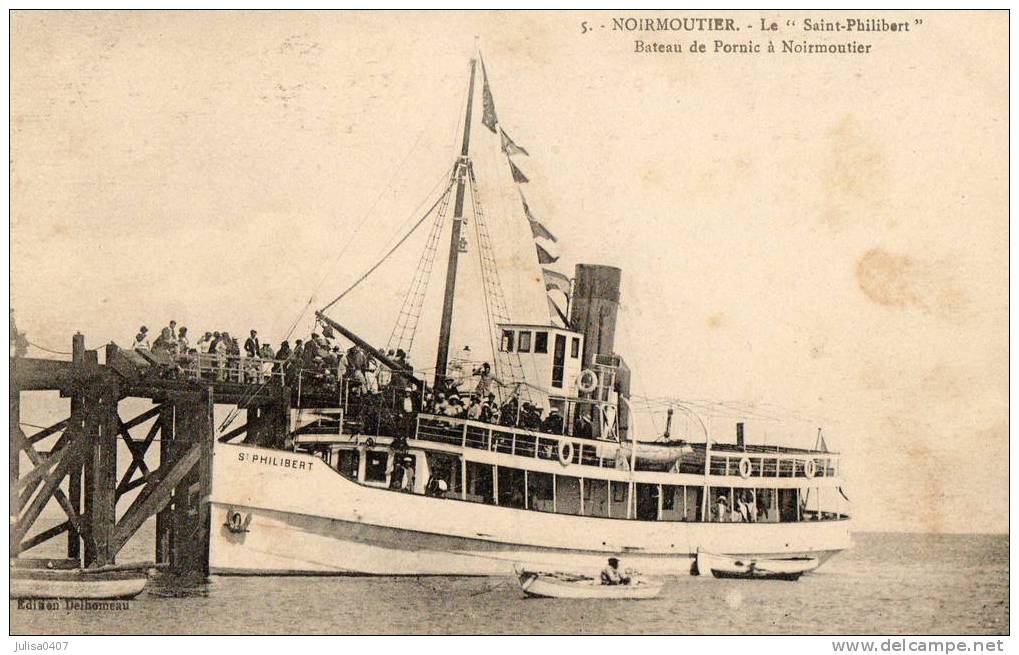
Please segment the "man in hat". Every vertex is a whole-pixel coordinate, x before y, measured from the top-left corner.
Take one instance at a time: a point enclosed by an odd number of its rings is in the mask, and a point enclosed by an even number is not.
[[[564,426],[563,420],[558,408],[552,407],[542,425],[542,431],[551,434],[562,434]]]
[[[625,585],[630,583],[630,578],[624,574],[619,569],[619,560],[613,556],[608,559],[608,565],[601,571],[601,583],[604,585]]]

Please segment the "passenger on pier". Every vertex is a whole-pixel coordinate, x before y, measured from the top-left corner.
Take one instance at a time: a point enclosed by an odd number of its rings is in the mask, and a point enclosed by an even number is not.
[[[148,334],[148,328],[145,326],[141,326],[135,338],[132,349],[144,349],[146,350],[150,349],[150,344]]]
[[[614,557],[608,558],[608,565],[601,571],[601,583],[604,585],[625,585],[630,583],[630,578],[624,574],[619,569],[619,560]]]
[[[161,331],[160,335],[153,343],[151,349],[153,353],[161,353],[170,354],[175,344],[175,340],[170,328],[164,327]]]
[[[176,341],[177,350],[178,354],[182,355],[187,354],[190,347],[190,343],[187,334],[187,328],[182,326],[178,330]]]
[[[261,351],[261,347],[256,330],[250,330],[250,333],[244,344],[244,349],[246,356],[254,358],[259,356]]]
[[[549,414],[542,424],[542,431],[551,434],[562,434],[564,426],[563,419],[557,407],[553,407],[549,410]]]

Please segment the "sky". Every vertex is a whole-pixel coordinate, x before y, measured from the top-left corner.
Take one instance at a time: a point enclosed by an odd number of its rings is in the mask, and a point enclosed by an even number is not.
[[[748,422],[748,440],[811,446],[821,425],[828,445],[843,453],[847,492],[860,530],[1007,532],[1008,485],[1007,314],[1007,13],[893,12],[901,20],[923,19],[908,33],[853,36],[874,44],[868,56],[632,53],[634,38],[685,41],[718,38],[715,33],[637,35],[604,29],[581,34],[581,21],[612,26],[610,13],[190,13],[14,12],[11,32],[11,305],[33,344],[67,352],[75,330],[94,348],[111,341],[127,346],[140,324],[155,330],[173,319],[195,331],[256,329],[272,342],[312,331],[314,313],[364,273],[426,208],[457,154],[469,60],[479,37],[501,123],[529,153],[526,192],[533,211],[557,235],[561,271],[577,262],[604,263],[624,269],[617,349],[633,369],[635,394],[746,407],[746,416],[784,418]],[[426,234],[419,231],[377,272],[329,313],[375,343],[387,340]],[[430,362],[435,322],[425,316],[414,362]],[[712,439],[731,441],[735,416],[707,417]],[[767,12],[784,24],[808,14]],[[648,418],[650,430],[662,430],[661,414]],[[756,24],[761,11],[732,16]],[[765,41],[756,31],[729,39]],[[809,38],[834,42],[848,37],[825,34]],[[438,264],[430,293],[442,284]]]

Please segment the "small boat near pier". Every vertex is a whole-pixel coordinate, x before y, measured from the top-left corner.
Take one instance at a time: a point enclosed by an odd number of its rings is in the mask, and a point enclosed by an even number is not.
[[[663,582],[634,576],[629,583],[608,585],[593,577],[563,572],[547,572],[528,570],[517,566],[515,570],[521,590],[529,597],[583,599],[648,599],[657,597],[662,590]]]

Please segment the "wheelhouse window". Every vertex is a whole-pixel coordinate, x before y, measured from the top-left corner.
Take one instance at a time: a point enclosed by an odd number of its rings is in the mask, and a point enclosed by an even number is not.
[[[366,455],[365,471],[364,482],[386,483],[388,462],[389,456],[387,452],[382,452],[368,451]]]
[[[541,331],[535,332],[534,343],[534,353],[548,353],[548,332]]]
[[[503,330],[502,335],[502,339],[500,349],[505,352],[514,352],[514,332],[511,330]]]
[[[518,352],[522,352],[526,353],[531,351],[531,331],[521,331],[518,336]]]
[[[571,358],[575,359],[579,357],[580,353],[580,338],[574,337],[571,341]]]

